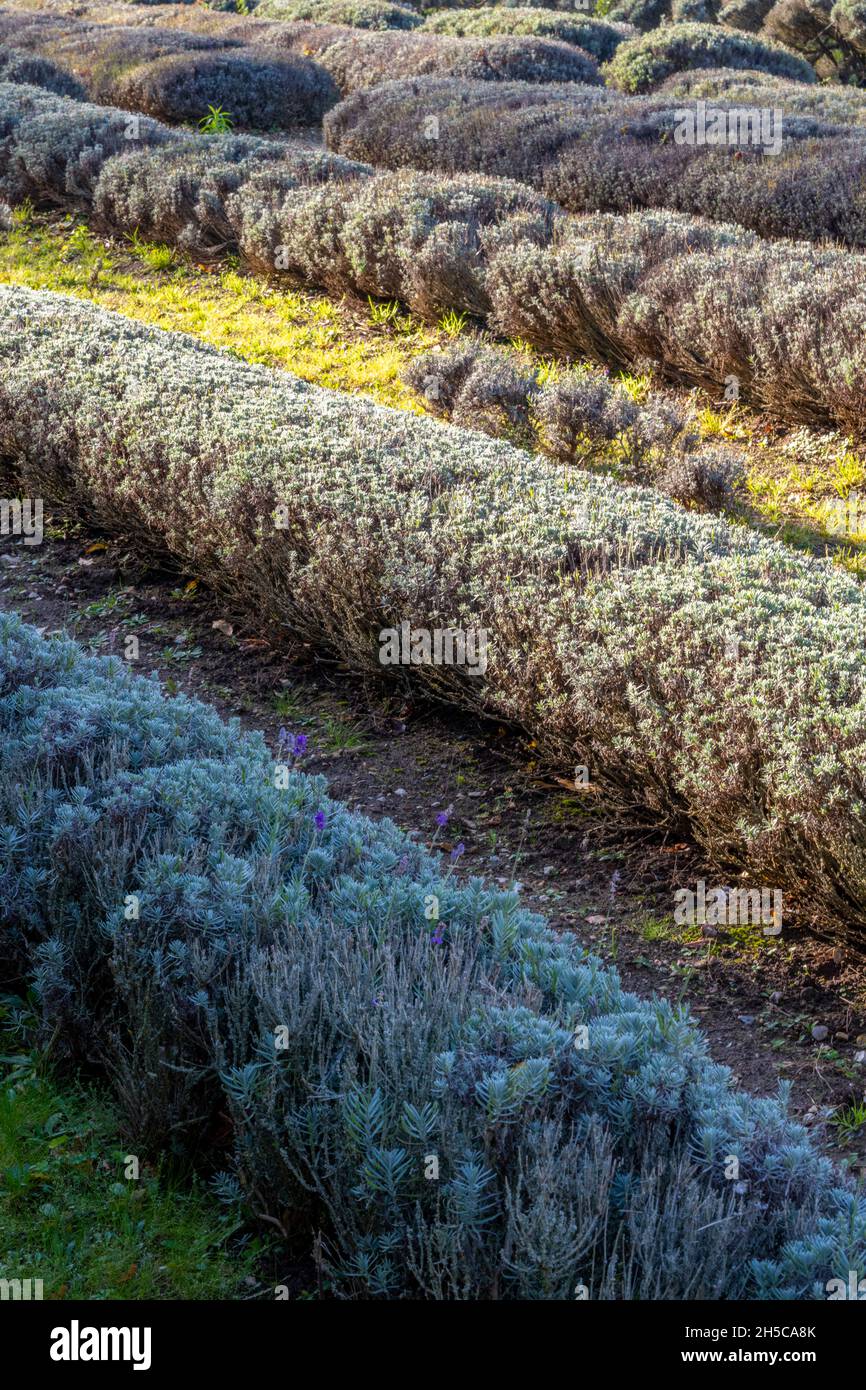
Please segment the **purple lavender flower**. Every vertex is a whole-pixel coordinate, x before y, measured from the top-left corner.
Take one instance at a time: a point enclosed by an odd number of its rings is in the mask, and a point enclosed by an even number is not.
[[[308,743],[308,736],[304,734],[297,734],[294,739],[294,752],[295,756],[301,756],[306,752]]]
[[[447,825],[449,818],[449,811],[442,811],[437,814],[436,819],[437,826],[443,828]]]
[[[443,936],[440,932],[431,937],[431,944],[436,945],[442,944],[443,940],[444,940]]]
[[[455,864],[465,852],[465,846],[463,842],[459,842],[451,852],[451,862]]]
[[[324,811],[319,810],[314,817],[314,824],[317,831],[323,831],[326,824],[326,817]]]

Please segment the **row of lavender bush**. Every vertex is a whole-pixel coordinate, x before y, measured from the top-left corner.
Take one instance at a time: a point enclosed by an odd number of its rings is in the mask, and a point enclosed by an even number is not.
[[[624,993],[616,974],[521,906],[517,893],[455,879],[454,870],[385,821],[373,823],[328,798],[324,781],[273,765],[260,736],[244,735],[197,701],[164,693],[118,658],[87,658],[66,638],[46,639],[5,612],[0,615],[0,983],[33,986],[54,1059],[98,1067],[114,1086],[131,1138],[152,1161],[167,1147],[211,1163],[213,1126],[232,1123],[213,1181],[214,1196],[280,1228],[287,1258],[311,1254],[315,1232],[324,1232],[324,1262],[338,1297],[460,1300],[828,1298],[828,1283],[866,1262],[866,1203],[786,1114],[786,1096],[761,1101],[734,1089],[685,1010]]]
[[[464,80],[601,83],[595,58],[574,45],[545,37],[465,38],[393,31],[379,33],[332,26],[247,24],[242,31],[230,27],[207,34],[182,29],[95,23],[65,17],[0,10],[0,40],[58,65],[73,80],[81,84],[91,100],[122,106],[176,123],[204,117],[209,105],[223,107],[238,125],[265,130],[316,124],[339,96],[371,87],[388,78],[446,74]]]
[[[17,459],[24,496],[51,496],[206,578],[275,629],[290,627],[360,671],[382,672],[377,637],[383,627],[449,628],[490,633],[486,674],[457,665],[411,667],[421,688],[436,697],[521,723],[560,769],[583,765],[610,806],[693,835],[719,866],[742,866],[754,882],[802,897],[812,914],[861,932],[866,922],[866,849],[862,826],[866,683],[861,656],[866,604],[860,585],[837,570],[742,528],[684,510],[651,489],[629,487],[530,455],[495,439],[307,385],[284,373],[247,365],[185,337],[161,333],[74,299],[5,288],[0,293],[0,453]]]
[[[238,124],[269,130],[316,124],[340,95],[329,73],[307,56],[260,46],[243,47],[236,39],[152,28],[99,25],[41,13],[26,14],[0,9],[0,42],[47,60],[80,85],[91,100],[139,111],[168,122],[195,122],[207,116],[209,105],[224,107]]]
[[[145,117],[65,99],[26,85],[0,84],[1,198],[76,206],[110,228],[172,243],[203,257],[239,251],[253,271],[330,290],[401,300],[427,318],[455,309],[486,321],[496,332],[565,359],[591,359],[620,368],[651,361],[671,378],[719,389],[735,378],[740,395],[788,421],[836,425],[859,434],[864,418],[866,263],[861,256],[790,242],[765,242],[741,229],[666,213],[572,217],[524,185],[496,178],[377,172],[339,156],[248,137],[187,137]]]
[[[804,83],[750,96],[724,92],[707,106],[708,129],[716,111],[725,138],[722,144],[677,141],[677,132],[689,110],[697,122],[697,97],[660,93],[652,98],[624,98],[606,89],[504,83],[496,85],[432,78],[389,82],[349,97],[328,112],[324,124],[328,147],[383,168],[411,168],[446,174],[470,172],[519,178],[573,212],[598,210],[622,213],[653,206],[740,224],[766,236],[820,241],[830,238],[854,247],[866,246],[865,154],[862,140],[863,102],[859,93],[847,97],[841,88],[821,95]],[[749,110],[757,112],[757,124],[742,120]],[[759,132],[762,108],[766,113],[764,134]]]

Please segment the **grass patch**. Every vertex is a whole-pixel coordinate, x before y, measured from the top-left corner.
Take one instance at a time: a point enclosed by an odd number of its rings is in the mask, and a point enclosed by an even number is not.
[[[406,363],[441,340],[442,334],[389,305],[362,306],[333,300],[311,291],[276,289],[233,268],[206,269],[184,262],[169,247],[150,245],[134,234],[122,245],[101,240],[79,221],[35,216],[25,209],[17,212],[12,229],[0,236],[0,283],[55,291],[87,299],[163,330],[187,332],[219,348],[229,349],[246,361],[287,369],[311,384],[369,396],[379,403],[423,414],[423,408],[399,379]]]
[[[240,1239],[235,1215],[189,1176],[171,1177],[165,1169],[120,1140],[120,1117],[100,1092],[81,1084],[55,1081],[38,1051],[28,1049],[14,1003],[0,1003],[0,1270],[0,1279],[42,1279],[44,1299],[132,1300],[149,1299],[211,1300],[250,1297],[262,1289],[252,1270],[261,1250],[259,1242]],[[134,1170],[130,1158],[138,1159],[138,1178],[126,1176]]]

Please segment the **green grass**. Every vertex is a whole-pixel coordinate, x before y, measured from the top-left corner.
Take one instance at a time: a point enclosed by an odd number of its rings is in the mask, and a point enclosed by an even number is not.
[[[122,244],[105,242],[73,218],[42,218],[23,208],[16,212],[12,229],[0,236],[0,282],[60,292],[84,298],[165,330],[187,332],[248,361],[288,369],[305,380],[324,387],[365,394],[380,403],[423,414],[423,407],[399,379],[408,361],[442,341],[445,331],[425,326],[393,304],[339,302],[313,292],[276,288],[230,267],[211,269],[187,263],[169,247],[149,244],[133,233]]]
[[[839,1131],[840,1142],[848,1142],[857,1137],[858,1133],[866,1123],[866,1101],[852,1103],[847,1107],[837,1112],[832,1121]]]
[[[253,1273],[254,1261],[261,1253],[258,1243],[239,1240],[234,1215],[192,1178],[174,1179],[141,1153],[137,1180],[127,1177],[135,1148],[121,1142],[119,1117],[101,1092],[82,1083],[55,1081],[38,1053],[22,1046],[20,1031],[12,1030],[13,1007],[0,1005],[0,1279],[42,1279],[44,1299],[178,1299],[205,1300],[250,1297],[262,1290]]]

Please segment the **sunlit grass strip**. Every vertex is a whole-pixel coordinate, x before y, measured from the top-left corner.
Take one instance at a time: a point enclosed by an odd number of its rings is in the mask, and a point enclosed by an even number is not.
[[[399,378],[409,359],[449,336],[392,306],[369,305],[367,317],[360,305],[350,306],[311,291],[276,288],[231,268],[199,269],[183,261],[169,248],[131,240],[128,247],[104,242],[79,222],[38,220],[25,211],[16,217],[11,231],[0,234],[0,282],[75,295],[162,329],[191,333],[213,346],[231,350],[246,361],[292,370],[298,377],[321,386],[368,395],[379,403],[421,413],[422,409]]]

